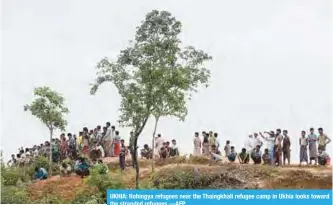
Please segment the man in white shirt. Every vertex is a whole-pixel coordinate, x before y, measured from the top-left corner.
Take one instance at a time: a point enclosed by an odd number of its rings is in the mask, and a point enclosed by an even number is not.
[[[216,148],[219,149],[220,145],[220,143],[218,139],[218,133],[214,133],[215,141]]]
[[[112,133],[111,126],[110,122],[107,122],[106,125],[107,131],[106,129],[105,138],[105,149],[106,157],[111,157],[111,151],[112,137]]]
[[[155,152],[154,154],[158,156],[159,156],[160,151],[163,146],[164,141],[162,137],[161,138],[161,134],[158,134],[156,139],[155,140]]]
[[[258,133],[254,133],[254,135],[253,144],[255,149],[257,146],[261,146],[260,147],[264,144],[263,143],[258,136],[259,136]]]
[[[249,153],[251,157],[251,154],[254,148],[253,135],[252,137],[251,133],[245,142],[244,147],[246,148],[248,155]]]

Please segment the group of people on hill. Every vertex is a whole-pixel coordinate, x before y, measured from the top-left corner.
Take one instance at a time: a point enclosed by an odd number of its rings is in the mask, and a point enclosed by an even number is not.
[[[53,162],[58,163],[63,161],[64,159],[69,158],[73,160],[77,159],[81,156],[88,157],[93,159],[97,159],[107,157],[119,156],[120,154],[121,147],[125,147],[124,140],[120,140],[119,131],[116,131],[114,126],[107,122],[105,127],[98,126],[94,129],[89,131],[87,127],[85,127],[80,131],[78,135],[70,133],[66,134],[62,133],[59,138],[53,138],[51,142],[47,141],[39,145],[35,145],[31,148],[20,148],[18,154],[13,154],[11,159],[8,163],[14,166],[22,166],[26,164],[30,164],[36,156],[43,156],[48,158],[52,149],[52,158]]]
[[[240,164],[248,164],[251,158],[254,164],[261,164],[281,166],[286,164],[290,165],[291,140],[287,130],[277,129],[274,133],[274,131],[250,134],[245,143],[240,153],[236,152],[235,147],[231,145],[229,140],[227,140],[224,149],[225,156],[227,157],[229,162],[235,162],[237,158]],[[326,145],[332,140],[324,133],[322,128],[318,128],[318,136],[314,132],[314,128],[310,128],[310,133],[306,137],[306,132],[302,131],[299,139],[300,153],[300,165],[304,162],[312,164],[313,160],[315,164],[326,165],[330,164],[330,158],[326,150]],[[218,138],[218,133],[208,132],[203,131],[201,140],[198,132],[195,133],[193,142],[194,146],[193,155],[197,156],[200,155],[210,155],[212,159],[217,161],[222,160],[222,154],[220,150],[220,144]],[[267,146],[262,154],[261,148],[263,147],[263,140],[266,141]],[[309,159],[308,157],[307,150],[309,150]]]
[[[105,171],[105,168],[101,158],[108,157],[114,157],[118,156],[121,158],[128,151],[129,146],[125,147],[125,141],[120,137],[119,132],[115,130],[115,126],[112,126],[108,121],[105,127],[98,126],[94,129],[89,131],[88,127],[85,127],[80,131],[78,135],[70,133],[66,136],[63,132],[59,138],[53,138],[51,142],[47,141],[39,145],[35,145],[31,148],[20,148],[18,154],[12,154],[11,158],[6,165],[22,167],[31,164],[39,156],[50,157],[50,150],[52,153],[52,162],[60,164],[60,171],[62,175],[67,175],[75,171],[78,175],[83,176],[89,175],[89,167],[103,166]],[[41,167],[36,167],[35,178],[43,179],[48,175],[46,170]],[[71,166],[63,161],[68,158],[75,161],[75,166]],[[39,177],[43,172],[43,177]]]
[[[97,164],[102,164],[102,158],[107,157],[119,157],[120,170],[124,170],[126,166],[125,159],[129,154],[133,157],[134,149],[134,136],[132,131],[130,134],[130,141],[129,146],[125,146],[125,140],[120,137],[120,133],[108,121],[103,128],[99,124],[94,130],[89,130],[86,126],[78,134],[78,135],[70,133],[66,134],[62,133],[59,138],[53,138],[51,142],[47,141],[39,145],[35,145],[31,148],[20,149],[18,154],[13,154],[10,161],[8,163],[9,166],[17,166],[21,167],[26,165],[30,165],[38,156],[50,157],[50,150],[52,153],[52,162],[60,164],[60,170],[62,175],[66,175],[74,171],[81,176],[85,176],[89,174],[88,167],[92,167],[90,161],[87,159],[91,159],[93,166]],[[171,157],[179,155],[179,150],[176,144],[176,140],[172,140],[172,142],[164,142],[164,141],[159,133],[156,138],[155,149],[155,156],[163,158]],[[146,143],[140,151],[141,158],[152,159],[154,154],[151,148]],[[68,164],[64,163],[64,160],[68,158],[77,162],[74,168]],[[36,173],[41,173],[42,168],[36,168]]]
[[[78,135],[70,133],[66,134],[61,134],[59,139],[55,138],[40,145],[35,145],[31,148],[19,149],[19,154],[13,155],[7,165],[20,167],[31,164],[36,157],[41,156],[49,157],[51,149],[52,151],[52,159],[54,163],[59,163],[61,174],[66,175],[74,171],[81,176],[85,176],[89,175],[89,167],[102,166],[103,164],[102,158],[107,157],[119,157],[120,170],[124,170],[126,166],[125,159],[129,154],[133,157],[134,150],[134,136],[132,131],[130,134],[129,146],[125,146],[125,140],[120,137],[120,133],[108,121],[104,127],[98,126],[94,129],[89,131],[87,127],[83,128]],[[237,153],[234,146],[231,146],[231,142],[227,139],[224,149],[225,155],[230,162],[238,161],[243,164],[249,163],[251,158],[255,164],[285,165],[287,160],[288,166],[290,163],[291,141],[287,130],[278,129],[274,131],[250,134],[245,143],[240,153]],[[318,129],[318,136],[312,127],[307,137],[306,132],[302,131],[299,141],[300,149],[300,164],[304,162],[312,164],[312,160],[316,164],[325,165],[331,162],[325,146],[331,141],[321,128]],[[209,156],[214,160],[222,160],[221,148],[218,137],[218,133],[211,132],[202,132],[202,140],[197,131],[194,135],[194,148],[193,155],[196,156],[202,155]],[[175,138],[171,142],[163,140],[161,134],[157,134],[154,145],[155,151],[146,143],[140,151],[141,158],[151,159],[155,156],[164,159],[170,157],[174,157],[179,155],[179,150]],[[36,168],[36,178],[45,178],[45,174],[41,177],[44,172],[41,168]],[[76,161],[74,168],[68,164],[62,162],[68,158]],[[266,141],[267,146],[262,153],[263,141]]]

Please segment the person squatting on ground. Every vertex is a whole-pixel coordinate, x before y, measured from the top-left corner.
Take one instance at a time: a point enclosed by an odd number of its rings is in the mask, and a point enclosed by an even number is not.
[[[60,166],[60,176],[62,177],[66,176],[70,176],[72,172],[72,168],[70,164],[64,163],[63,162]]]
[[[45,168],[41,167],[36,167],[35,170],[34,180],[44,180],[48,178],[48,173]]]
[[[81,177],[81,178],[85,178],[84,177],[89,175],[90,174],[89,169],[90,166],[89,165],[86,161],[85,158],[81,157],[76,161],[75,168],[75,173]]]

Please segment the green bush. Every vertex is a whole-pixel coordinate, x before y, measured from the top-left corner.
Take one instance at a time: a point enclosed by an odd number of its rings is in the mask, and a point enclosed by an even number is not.
[[[6,186],[13,185],[11,186],[15,186],[17,183],[20,177],[20,173],[18,169],[16,168],[3,168],[1,174],[3,176],[1,176],[3,180],[3,184]]]
[[[34,167],[42,167],[46,169],[47,171],[49,168],[49,161],[46,157],[42,156],[38,156],[34,161],[32,165]]]
[[[97,188],[100,194],[104,201],[105,204],[106,202],[106,197],[107,189],[123,189],[125,188],[124,184],[120,178],[110,178],[112,177],[108,174],[100,174],[100,170],[98,169],[90,169],[90,174],[88,178],[87,177],[87,182],[89,186],[92,186]]]
[[[73,201],[70,203],[75,204],[105,204],[105,200],[101,194],[99,193],[91,195],[87,195],[86,193],[82,193],[82,194],[77,195]]]
[[[32,202],[32,203],[37,204],[67,204],[68,202],[57,196],[51,195],[52,194],[47,194],[41,198],[37,200]]]
[[[28,204],[30,203],[27,191],[25,186],[2,186],[1,189],[1,204]]]

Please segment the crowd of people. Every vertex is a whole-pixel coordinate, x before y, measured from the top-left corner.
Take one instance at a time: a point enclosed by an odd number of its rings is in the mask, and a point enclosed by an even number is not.
[[[281,166],[286,164],[290,165],[291,147],[291,139],[287,130],[277,129],[274,133],[274,131],[250,134],[239,154],[235,151],[235,146],[231,146],[231,142],[227,139],[224,149],[224,156],[228,158],[228,161],[233,162],[237,160],[242,164],[247,164],[252,160],[254,164],[261,164]],[[300,165],[304,162],[311,165],[313,161],[315,165],[327,165],[330,163],[330,159],[329,155],[326,151],[326,146],[331,140],[324,132],[322,128],[318,128],[318,134],[315,134],[314,128],[310,128],[308,136],[306,136],[306,131],[302,131],[299,140],[300,152],[299,159]],[[212,159],[217,161],[222,160],[222,154],[220,150],[220,144],[218,138],[218,133],[208,132],[203,131],[201,139],[198,132],[196,132],[193,140],[194,148],[193,155],[197,156],[200,155],[210,155]],[[267,146],[262,153],[263,141],[266,141]]]
[[[128,146],[125,145],[125,140],[120,137],[120,133],[108,121],[103,128],[99,125],[94,129],[90,131],[86,126],[78,134],[78,135],[70,133],[66,134],[62,133],[59,138],[53,138],[51,142],[47,141],[39,145],[35,145],[30,148],[25,148],[21,147],[18,154],[12,154],[11,158],[7,164],[9,166],[16,167],[21,167],[29,165],[39,156],[50,157],[50,150],[52,153],[52,161],[59,164],[61,175],[65,176],[71,174],[73,171],[77,174],[83,177],[89,175],[89,167],[103,166],[107,171],[107,166],[103,163],[102,159],[106,157],[119,157],[119,165],[121,170],[124,170],[126,166],[125,159],[129,155],[133,157],[134,147],[134,140],[132,131],[130,134],[130,141]],[[176,140],[164,142],[160,134],[158,134],[156,138],[155,149],[155,156],[163,158],[171,157],[179,155],[179,150],[176,144]],[[141,158],[152,159],[154,154],[152,148],[148,145],[146,143],[140,151]],[[48,175],[47,171],[42,167],[36,167],[35,174],[35,179],[45,179]],[[64,162],[65,159],[70,159],[75,161],[75,166],[73,167],[69,164]],[[130,165],[134,167],[134,164]]]
[[[38,156],[50,157],[50,152],[52,149],[52,161],[59,164],[62,175],[67,175],[73,171],[82,177],[89,175],[89,167],[105,167],[103,172],[107,172],[107,168],[102,159],[106,157],[119,157],[119,164],[121,171],[126,168],[125,158],[129,155],[133,157],[134,149],[134,136],[132,132],[130,134],[129,146],[125,146],[125,140],[120,136],[120,132],[116,130],[108,121],[103,128],[99,124],[95,129],[89,130],[86,126],[77,134],[68,133],[67,138],[64,133],[60,135],[60,138],[53,138],[51,142],[47,141],[39,145],[35,145],[30,148],[20,148],[18,154],[13,154],[11,159],[8,163],[9,166],[16,166],[20,167],[31,164]],[[278,129],[274,131],[250,134],[240,152],[236,152],[235,146],[232,146],[228,139],[224,147],[224,155],[231,163],[237,160],[242,164],[247,164],[252,160],[254,164],[280,165],[290,164],[291,141],[287,130]],[[318,128],[318,136],[312,127],[307,137],[306,132],[302,131],[299,139],[300,153],[300,165],[304,162],[311,165],[314,160],[314,164],[327,165],[331,161],[326,150],[326,145],[331,141],[324,132],[322,128]],[[194,135],[194,148],[193,155],[197,156],[201,155],[205,156],[209,156],[216,161],[222,160],[221,147],[218,138],[218,133],[204,131],[201,138],[197,131]],[[153,157],[165,158],[178,156],[180,152],[175,139],[170,142],[164,140],[159,133],[155,139],[154,150],[146,143],[140,151],[141,158],[152,159]],[[41,167],[36,167],[36,174],[35,178],[43,179],[48,175],[46,170]],[[63,161],[68,158],[75,161],[75,166],[73,167]],[[266,141],[267,146],[262,153],[263,141]]]

